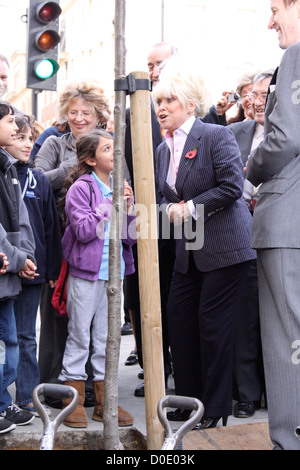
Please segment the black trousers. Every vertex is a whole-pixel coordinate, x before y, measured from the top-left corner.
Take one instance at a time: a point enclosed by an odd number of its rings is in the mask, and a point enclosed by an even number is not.
[[[257,260],[253,260],[250,266],[244,283],[241,301],[238,312],[235,332],[234,347],[234,370],[233,399],[239,401],[261,401],[262,397],[265,392],[265,385],[260,326],[258,287]]]
[[[174,271],[170,289],[167,313],[167,319],[174,372],[176,394],[179,395],[195,397],[201,400],[205,408],[204,417],[216,417],[227,416],[232,413],[233,342],[235,321],[242,291],[243,282],[248,270],[249,262],[242,263],[209,272],[200,272],[195,266],[192,254],[191,253],[188,272],[184,274]]]
[[[165,374],[168,375],[172,372],[169,351],[169,344],[167,322],[167,304],[174,263],[175,257],[175,244],[173,240],[167,240],[163,241],[159,241],[159,263],[160,285],[161,306],[162,324],[162,337],[164,361],[164,366]],[[139,292],[138,262],[137,245],[133,245],[133,250],[136,272],[126,278],[127,299],[128,303],[134,310],[134,314],[136,338],[139,365],[143,368],[142,346],[141,323],[140,301]]]

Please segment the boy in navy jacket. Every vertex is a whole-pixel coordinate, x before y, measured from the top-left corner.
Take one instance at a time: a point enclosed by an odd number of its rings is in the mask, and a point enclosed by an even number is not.
[[[22,291],[16,300],[14,306],[17,327],[20,355],[16,385],[16,401],[19,407],[37,415],[32,402],[32,391],[39,384],[40,378],[37,357],[36,328],[36,318],[39,304],[42,285],[47,282],[54,287],[60,271],[62,260],[61,237],[57,212],[54,198],[51,186],[44,174],[30,167],[29,159],[33,144],[33,122],[27,115],[16,115],[16,123],[19,129],[13,145],[5,148],[17,160],[16,167],[22,191],[22,196],[28,211],[30,222],[34,236],[36,248],[35,253],[38,269],[38,276],[33,280],[22,280]]]

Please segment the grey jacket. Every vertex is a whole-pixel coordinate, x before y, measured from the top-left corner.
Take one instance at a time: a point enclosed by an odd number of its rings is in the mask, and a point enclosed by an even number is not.
[[[0,219],[0,251],[7,255],[9,263],[6,274],[0,276],[0,301],[15,298],[21,290],[21,279],[17,273],[23,268],[27,258],[30,258],[35,264],[35,245],[33,233],[29,221],[27,210],[22,198],[20,186],[16,178],[16,173],[12,165],[12,158],[11,163],[5,170],[5,178],[13,178],[14,183],[19,187],[16,192],[18,196],[16,203],[18,207],[19,215],[19,222],[20,228],[18,232],[6,232],[2,225]]]
[[[272,78],[265,113],[265,138],[248,160],[246,178],[256,186],[262,183],[259,192],[260,196],[254,211],[252,241],[252,246],[257,249],[270,248],[300,248],[300,238],[299,234],[300,220],[300,213],[298,209],[298,203],[300,199],[300,134],[299,130],[300,114],[300,42],[290,46],[285,52],[279,67],[276,81]]]
[[[35,158],[35,168],[45,173],[52,187],[56,201],[59,200],[63,192],[62,190],[66,178],[72,168],[73,167],[77,167],[76,144],[76,140],[72,133],[69,133],[59,137],[53,135],[48,137],[43,144]]]

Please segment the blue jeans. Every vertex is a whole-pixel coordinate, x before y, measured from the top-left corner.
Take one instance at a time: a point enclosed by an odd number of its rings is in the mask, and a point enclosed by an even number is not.
[[[0,360],[0,413],[6,409],[12,402],[12,398],[8,391],[8,387],[15,381],[17,374],[19,351],[17,337],[16,325],[14,313],[14,300],[7,300],[9,301],[0,302],[0,335],[1,347],[5,352],[5,358]]]
[[[40,378],[39,369],[37,359],[36,324],[37,313],[40,299],[41,289],[42,285],[23,285],[22,290],[14,304],[14,309],[17,329],[17,333],[19,348],[19,362],[16,381],[16,403],[20,406],[24,406],[32,402],[32,393],[35,387],[39,384]]]

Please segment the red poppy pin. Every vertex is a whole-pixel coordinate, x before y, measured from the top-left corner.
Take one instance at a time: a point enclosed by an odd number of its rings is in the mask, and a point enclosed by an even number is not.
[[[195,157],[197,154],[197,149],[195,146],[193,150],[188,152],[185,157],[186,158],[189,160],[195,158]],[[187,161],[186,163],[188,163]]]

